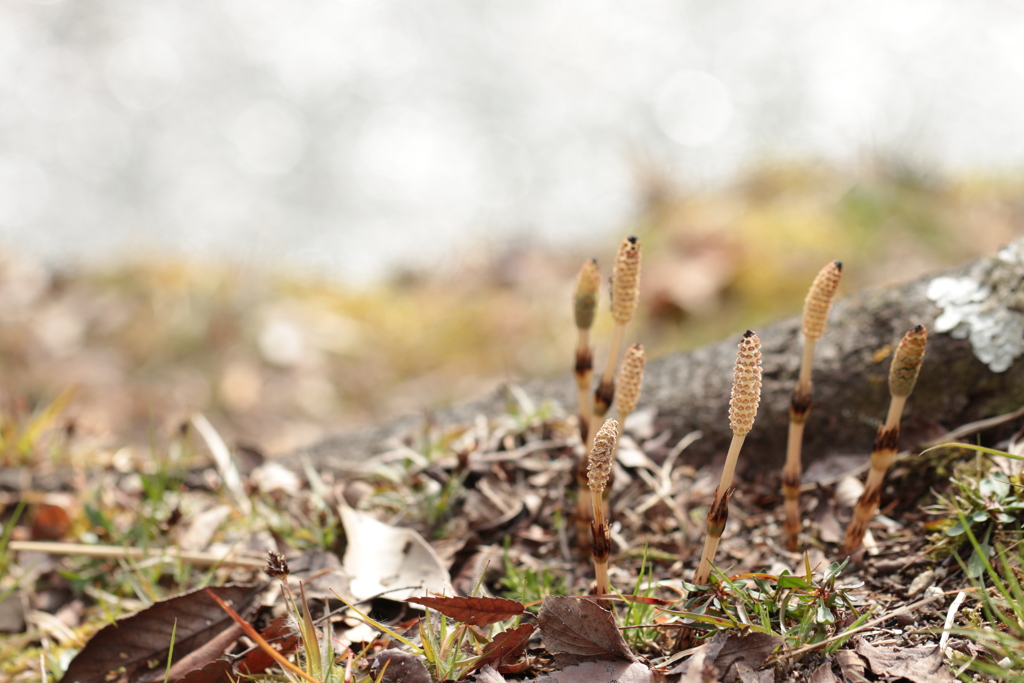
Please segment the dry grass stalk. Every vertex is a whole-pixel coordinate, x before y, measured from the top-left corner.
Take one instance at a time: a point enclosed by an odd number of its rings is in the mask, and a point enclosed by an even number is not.
[[[600,272],[595,258],[584,263],[578,275],[574,292],[574,316],[578,334],[575,367],[575,376],[578,388],[579,426],[582,441],[587,444],[592,414],[591,388],[593,376],[593,356],[589,337],[596,311],[600,285]]]
[[[802,327],[805,343],[799,378],[791,398],[789,429],[786,460],[782,476],[782,488],[785,504],[785,529],[788,550],[794,551],[799,549],[798,537],[801,526],[799,507],[800,484],[802,473],[802,441],[805,423],[811,406],[812,383],[811,376],[815,344],[824,332],[833,298],[840,279],[842,266],[838,260],[823,267],[816,277],[805,300]]]
[[[611,545],[609,526],[602,502],[603,494],[609,484],[618,436],[618,421],[609,418],[595,436],[594,443],[589,453],[587,473],[588,485],[592,502],[593,516],[591,527],[593,541],[591,546],[597,584],[597,594],[605,594],[609,592],[608,567]]]
[[[613,336],[605,368],[594,394],[594,411],[590,431],[594,432],[604,419],[615,397],[615,373],[623,341],[625,327],[634,315],[639,299],[641,248],[637,238],[631,235],[622,241],[619,249],[613,271],[611,291],[611,310],[615,325]]]
[[[262,569],[266,563],[261,559],[214,553],[182,550],[178,548],[143,548],[42,541],[26,541],[10,540],[7,545],[8,552],[27,552],[56,555],[77,556],[105,559],[131,560],[152,562],[157,561],[186,564],[201,567],[236,567],[252,569]]]
[[[861,546],[869,522],[878,510],[884,477],[898,449],[901,416],[907,400],[914,389],[926,349],[927,330],[919,324],[904,335],[895,352],[889,374],[889,384],[891,399],[886,422],[879,428],[871,456],[871,466],[864,490],[857,502],[852,519],[847,528],[842,550],[847,555]]]
[[[699,566],[693,581],[698,585],[706,585],[710,576],[713,561],[728,518],[728,502],[735,488],[732,483],[739,454],[746,436],[752,428],[760,399],[761,379],[761,361],[760,340],[753,331],[748,330],[740,341],[730,403],[730,424],[733,436],[718,487],[707,515],[705,544]]]

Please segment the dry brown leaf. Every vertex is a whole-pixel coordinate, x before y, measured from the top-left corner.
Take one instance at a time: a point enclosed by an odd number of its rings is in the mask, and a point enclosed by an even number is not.
[[[217,659],[198,669],[193,670],[184,676],[177,679],[176,683],[231,683],[238,678],[231,675],[233,673],[231,660],[225,659]]]
[[[701,646],[697,647],[692,655],[687,659],[668,671],[667,674],[683,674],[682,681],[687,683],[701,681],[710,676],[714,679],[718,676],[714,662],[720,652],[724,647],[728,638],[728,634],[724,632],[718,632]]]
[[[641,662],[632,662],[607,660],[594,662],[584,662],[538,678],[534,683],[651,683],[652,677],[649,667]]]
[[[956,679],[946,667],[941,652],[937,646],[897,647],[874,646],[862,640],[858,639],[855,645],[856,652],[867,660],[871,669],[876,675],[895,678],[902,677],[917,683],[955,683]]]
[[[575,663],[579,658],[596,659],[623,659],[629,661],[637,661],[618,629],[610,612],[591,600],[565,596],[547,596],[544,600],[538,616],[544,647],[561,663]]]
[[[491,665],[495,669],[500,672],[515,664],[523,654],[530,639],[536,627],[532,624],[523,624],[515,628],[510,629],[496,635],[481,653],[481,658],[477,666]]]
[[[71,662],[62,683],[123,683],[140,680],[143,676],[157,672],[161,681],[173,633],[175,660],[181,659],[225,630],[233,627],[234,622],[206,592],[208,590],[232,604],[238,612],[244,614],[253,606],[264,584],[230,584],[206,589],[201,589],[163,600],[139,612],[121,618],[97,632]]]
[[[844,680],[848,683],[868,683],[868,679],[864,675],[866,668],[864,661],[855,652],[848,650],[836,652],[836,660],[839,664]]]
[[[432,683],[431,677],[420,658],[411,654],[399,650],[389,649],[379,653],[374,660],[371,670],[376,680],[385,662],[387,666],[378,683]]]
[[[514,600],[491,597],[418,597],[408,598],[407,602],[418,604],[435,610],[446,616],[459,622],[477,626],[487,626],[522,614],[525,609],[524,605]]]
[[[811,674],[809,679],[809,683],[841,683],[840,679],[832,672],[832,666],[830,662],[825,662],[816,668]]]
[[[735,664],[734,669],[737,675],[737,678],[740,683],[774,683],[775,677],[775,672],[771,668],[759,671],[741,661]],[[722,680],[729,680],[727,677]]]
[[[688,659],[669,671],[670,674],[684,674],[683,681],[701,681],[715,675],[711,671],[717,671],[722,681],[732,681],[741,676],[741,669],[748,677],[752,675],[760,681],[761,673],[757,671],[765,662],[771,653],[783,642],[780,637],[761,633],[750,633],[746,634],[719,632],[703,645]]]
[[[223,655],[234,642],[245,632],[239,623],[234,623],[201,644],[185,656],[176,660],[172,666],[159,679],[175,681],[203,669]]]
[[[759,633],[750,633],[746,634],[730,633],[714,661],[715,665],[722,674],[722,681],[732,681],[738,676],[736,665],[742,663],[755,671],[763,665],[770,655],[783,641],[781,637],[769,634]]]

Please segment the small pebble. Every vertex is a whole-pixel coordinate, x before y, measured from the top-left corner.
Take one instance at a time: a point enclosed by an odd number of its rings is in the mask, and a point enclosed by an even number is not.
[[[928,570],[923,572],[914,578],[908,590],[908,596],[913,597],[921,593],[926,589],[934,585],[936,576],[934,570]]]

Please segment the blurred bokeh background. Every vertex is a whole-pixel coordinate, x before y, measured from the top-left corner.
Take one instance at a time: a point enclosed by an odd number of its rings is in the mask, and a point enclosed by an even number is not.
[[[606,267],[623,235],[640,234],[645,252],[643,315],[630,335],[659,353],[686,348],[798,311],[809,281],[828,259],[845,262],[843,291],[901,280],[992,252],[1020,232],[1024,210],[1024,16],[1014,4],[915,0],[863,3],[647,0],[633,2],[508,0],[309,0],[298,4],[259,0],[7,0],[0,5],[0,356],[7,411],[32,413],[75,386],[67,414],[78,430],[144,439],[191,410],[205,410],[228,436],[277,450],[398,413],[427,409],[487,389],[501,379],[569,373],[573,340],[568,293],[582,258],[596,255]]]

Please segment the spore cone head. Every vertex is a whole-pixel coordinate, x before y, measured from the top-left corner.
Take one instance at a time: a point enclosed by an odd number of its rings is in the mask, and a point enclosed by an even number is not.
[[[918,325],[904,335],[897,348],[891,365],[889,377],[889,386],[891,395],[899,397],[908,397],[912,392],[917,380],[926,349],[927,339],[927,330],[922,325]]]
[[[624,417],[632,413],[635,409],[640,397],[646,356],[644,347],[640,344],[634,344],[627,349],[618,375],[616,400],[620,417]]]
[[[596,310],[601,278],[596,259],[590,259],[584,263],[579,273],[574,291],[574,311],[576,326],[581,329],[588,329],[592,326]]]
[[[762,369],[761,362],[760,340],[754,332],[748,330],[741,340],[735,368],[730,404],[730,426],[735,436],[745,436],[752,429],[760,398]]]
[[[841,277],[842,267],[840,261],[835,261],[823,267],[814,280],[806,298],[803,312],[802,329],[806,338],[815,341],[821,337],[826,327],[829,312],[833,298]]]
[[[616,442],[618,435],[618,422],[613,419],[607,419],[595,436],[594,443],[589,455],[588,466],[588,484],[591,491],[596,494],[603,492],[607,485],[611,473]]]
[[[639,299],[641,252],[639,241],[635,236],[625,238],[620,246],[614,267],[612,281],[612,299],[611,306],[613,318],[617,324],[626,325],[632,317],[637,307]]]

